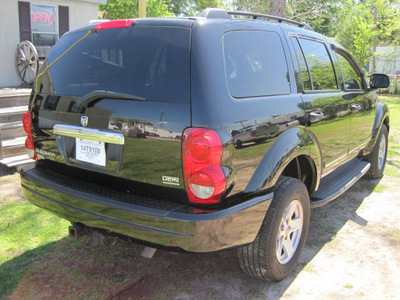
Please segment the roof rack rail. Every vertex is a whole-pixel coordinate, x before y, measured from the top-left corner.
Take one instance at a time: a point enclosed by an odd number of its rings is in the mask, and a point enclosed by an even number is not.
[[[272,15],[256,13],[239,11],[226,11],[225,9],[217,8],[207,8],[200,13],[200,17],[213,18],[222,18],[227,19],[232,17],[230,16],[243,16],[252,17],[253,19],[266,18],[264,19],[276,20],[281,23],[282,22],[289,23],[308,30],[314,31],[310,25],[300,22],[281,17],[276,16]]]
[[[239,11],[227,11],[228,15],[236,16],[246,16],[251,17],[254,19],[263,18],[267,19],[276,20],[279,22],[283,22],[295,25],[309,30],[314,31],[312,27],[307,24],[300,22],[281,17],[272,15],[256,13]]]

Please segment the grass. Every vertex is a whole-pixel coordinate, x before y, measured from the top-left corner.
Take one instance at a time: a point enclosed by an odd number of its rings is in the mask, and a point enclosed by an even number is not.
[[[19,197],[13,196],[14,201],[5,201],[0,204],[0,232],[1,236],[0,243],[0,298],[9,293],[14,289],[18,282],[35,261],[42,259],[47,253],[53,249],[59,239],[65,236],[68,222],[58,218],[48,212],[34,206],[27,202],[21,202]]]
[[[367,183],[363,185],[367,190],[372,191],[378,192],[379,193],[383,192],[388,189],[388,186],[386,184],[382,183],[378,184],[378,185],[370,183]]]
[[[354,286],[351,284],[347,283],[344,287],[348,289],[352,289]]]
[[[264,297],[264,293],[257,288],[255,287],[251,287],[247,293],[248,295],[248,299],[262,298]]]
[[[17,174],[15,174],[8,176],[0,177],[0,184],[4,184],[13,182],[17,182],[19,178],[19,174],[15,173]]]
[[[395,239],[400,242],[400,229],[398,228],[393,228],[391,232],[390,231],[389,236]]]
[[[312,263],[313,262],[308,262],[304,267],[304,271],[309,272],[314,272],[314,267]]]
[[[390,111],[390,126],[389,141],[389,145],[388,158],[395,159],[400,159],[400,96],[393,96],[389,97],[385,96],[386,97],[380,97],[388,104]]]

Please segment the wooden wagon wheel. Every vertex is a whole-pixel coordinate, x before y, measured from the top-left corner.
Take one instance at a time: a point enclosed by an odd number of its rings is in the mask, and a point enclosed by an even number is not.
[[[17,46],[16,57],[16,64],[17,72],[20,78],[23,82],[27,84],[32,85],[35,79],[39,69],[39,56],[35,47],[30,41],[23,41]]]

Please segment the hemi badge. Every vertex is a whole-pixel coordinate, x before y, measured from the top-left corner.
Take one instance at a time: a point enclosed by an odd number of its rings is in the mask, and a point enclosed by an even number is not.
[[[163,184],[175,185],[179,185],[180,184],[179,181],[179,177],[166,176],[164,175],[163,174],[162,179]]]

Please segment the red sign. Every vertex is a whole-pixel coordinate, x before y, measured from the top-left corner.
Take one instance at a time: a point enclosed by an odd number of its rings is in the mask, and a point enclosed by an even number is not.
[[[47,9],[37,7],[35,12],[32,9],[31,14],[31,23],[40,23],[41,26],[48,26],[54,23],[55,21],[55,16],[53,12]]]

